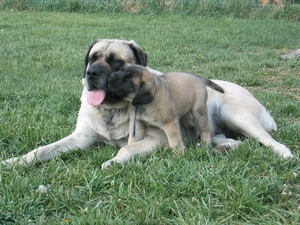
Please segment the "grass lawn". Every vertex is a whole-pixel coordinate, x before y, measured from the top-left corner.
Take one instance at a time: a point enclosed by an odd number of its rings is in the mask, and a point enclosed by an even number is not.
[[[161,71],[182,71],[202,75],[210,78],[226,80],[240,84],[252,92],[257,99],[265,105],[278,124],[278,131],[273,134],[276,140],[286,144],[299,160],[300,154],[300,58],[286,60],[280,59],[280,55],[300,48],[300,23],[281,20],[222,18],[212,18],[163,14],[159,15],[115,14],[95,14],[0,11],[0,123],[0,158],[4,159],[23,154],[39,146],[53,142],[69,134],[75,127],[77,114],[80,104],[81,82],[84,66],[83,60],[89,45],[99,38],[134,39],[148,55],[149,66]],[[76,151],[46,163],[25,168],[16,167],[9,170],[0,167],[0,224],[162,224],[300,224],[300,163],[283,160],[273,154],[269,148],[260,145],[254,140],[244,139],[244,143],[239,149],[224,156],[214,156],[209,150],[190,145],[185,155],[174,157],[164,149],[159,149],[153,154],[146,157],[137,157],[120,169],[115,167],[107,171],[101,171],[101,164],[117,153],[117,147],[103,146],[86,151]],[[40,185],[47,188],[47,192],[38,191]]]

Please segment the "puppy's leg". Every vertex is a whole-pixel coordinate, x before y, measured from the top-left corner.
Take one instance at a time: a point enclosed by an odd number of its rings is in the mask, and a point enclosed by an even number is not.
[[[264,145],[272,147],[273,151],[278,154],[285,158],[294,157],[289,148],[273,139],[269,133],[265,129],[260,121],[256,118],[254,114],[246,110],[240,109],[240,110],[228,108],[221,110],[221,115],[224,123],[231,129],[235,132],[243,135],[247,137],[253,138],[257,140]]]
[[[191,113],[192,112],[188,112],[187,114],[180,118],[180,124],[184,129],[186,133],[186,139],[190,142],[196,140],[199,136],[200,135],[199,131],[199,127]]]
[[[209,122],[208,117],[208,111],[206,105],[202,106],[198,106],[197,108],[196,104],[192,112],[199,125],[200,129],[201,145],[204,145],[204,143],[210,147],[211,147],[211,131]]]
[[[167,123],[163,124],[162,128],[165,132],[167,136],[169,143],[169,145],[172,149],[176,148],[180,149],[178,150],[183,153],[184,151],[184,145],[181,134],[180,129],[179,120],[176,118],[173,119],[173,120]]]
[[[116,164],[122,165],[137,155],[142,155],[149,154],[155,151],[157,147],[162,146],[168,146],[168,142],[167,138],[165,134],[162,130],[155,128],[151,128],[147,127],[144,139],[143,139],[139,141],[125,146],[121,148],[115,157],[107,161],[102,164],[102,169],[108,169],[114,163],[118,163]]]
[[[6,167],[10,167],[14,165],[18,165],[25,166],[31,164],[37,163],[50,160],[58,156],[62,153],[67,152],[71,150],[82,149],[86,149],[96,144],[96,139],[91,136],[87,136],[79,132],[74,131],[72,134],[58,141],[48,145],[37,148],[26,154],[22,156],[8,159],[1,162],[2,165]]]

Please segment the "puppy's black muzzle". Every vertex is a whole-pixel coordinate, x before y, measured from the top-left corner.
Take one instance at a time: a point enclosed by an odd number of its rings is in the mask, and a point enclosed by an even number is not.
[[[121,81],[122,72],[113,72],[115,73],[111,73],[108,77],[108,87],[111,91],[115,92],[116,90],[122,86],[122,79]]]
[[[112,92],[119,96],[123,97],[127,97],[133,91],[134,87],[133,87],[134,85],[131,78],[131,75],[127,76],[127,73],[123,71],[119,71],[111,74],[110,75],[108,78],[108,90]]]

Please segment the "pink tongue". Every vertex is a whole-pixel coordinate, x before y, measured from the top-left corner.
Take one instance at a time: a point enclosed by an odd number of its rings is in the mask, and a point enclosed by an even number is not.
[[[88,95],[87,100],[88,104],[96,106],[101,104],[103,101],[106,95],[106,92],[102,90],[92,90],[88,92]]]

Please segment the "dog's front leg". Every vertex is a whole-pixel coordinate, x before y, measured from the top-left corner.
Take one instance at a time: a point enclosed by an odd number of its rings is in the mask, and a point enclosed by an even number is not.
[[[27,166],[28,165],[37,163],[50,160],[55,158],[65,152],[78,149],[86,149],[92,146],[97,143],[96,137],[86,135],[78,131],[75,131],[70,135],[58,141],[48,145],[37,148],[26,154],[22,156],[8,159],[1,162],[2,165],[9,168],[15,165]]]
[[[155,151],[158,147],[163,146],[168,146],[168,140],[163,130],[157,128],[151,127],[153,128],[147,127],[146,126],[145,134],[144,138],[138,142],[132,143],[123,147],[120,149],[115,157],[107,161],[102,164],[102,169],[104,170],[109,168],[113,165],[111,164],[117,163],[118,165],[122,165],[133,158],[134,156],[139,155],[144,155],[149,154]]]

